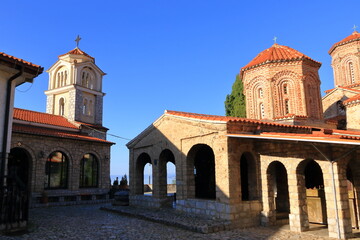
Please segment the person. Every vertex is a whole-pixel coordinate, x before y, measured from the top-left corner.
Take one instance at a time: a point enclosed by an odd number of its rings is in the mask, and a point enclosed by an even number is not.
[[[117,176],[113,183],[114,186],[118,186],[119,183],[118,178]]]

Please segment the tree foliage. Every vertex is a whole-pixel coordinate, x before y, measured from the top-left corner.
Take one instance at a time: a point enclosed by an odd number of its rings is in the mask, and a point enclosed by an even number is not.
[[[241,117],[246,117],[246,109],[245,96],[243,93],[243,84],[239,73],[237,76],[236,74],[236,79],[232,87],[232,92],[226,96],[225,104],[225,108],[226,116]]]

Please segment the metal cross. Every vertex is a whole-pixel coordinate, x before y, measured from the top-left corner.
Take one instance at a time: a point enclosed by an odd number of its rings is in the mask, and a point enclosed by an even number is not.
[[[79,34],[75,40],[76,42],[76,47],[78,48],[80,40],[82,39],[80,37]]]
[[[273,39],[274,43],[276,43],[277,39],[277,37],[275,35]]]
[[[358,27],[357,25],[356,27],[355,23],[353,27],[354,33]]]

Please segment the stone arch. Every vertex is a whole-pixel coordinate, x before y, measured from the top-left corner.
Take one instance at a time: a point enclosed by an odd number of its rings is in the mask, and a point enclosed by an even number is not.
[[[288,175],[287,170],[283,163],[279,161],[272,161],[268,166],[266,173],[267,180],[268,186],[268,200],[270,208],[270,212],[274,212],[274,217],[273,221],[277,224],[284,224],[288,223],[289,216],[290,210],[289,189],[288,182]]]
[[[270,87],[268,82],[264,76],[260,75],[253,78],[250,82],[249,80],[247,86],[244,86],[245,89],[246,101],[247,114],[249,118],[261,119],[260,118],[260,102],[264,103],[265,114],[264,115],[269,118],[268,108],[269,109],[271,109],[269,96],[270,90],[269,92]],[[259,93],[260,89],[262,89],[263,97],[259,99]]]
[[[349,203],[349,207],[348,209],[350,217],[351,223],[351,227],[354,229],[359,229],[360,227],[360,208],[359,204],[360,196],[360,159],[355,156],[346,164],[344,164],[344,166],[343,170],[346,171],[346,179],[347,187],[346,185],[348,199]]]
[[[144,152],[137,157],[135,164],[135,174],[134,179],[135,177],[135,185],[134,194],[140,195],[138,194],[144,194],[144,169],[146,164],[152,164],[151,158],[150,155]]]
[[[257,177],[257,167],[255,159],[253,155],[249,152],[245,152],[241,155],[239,167],[240,165],[240,171],[241,193],[241,197],[242,201],[255,200],[259,198],[258,184]]]
[[[190,150],[187,155],[187,165],[188,187],[188,194],[190,198],[212,199],[216,199],[216,193],[215,170],[215,156],[213,151],[211,147],[205,144],[195,144]]]
[[[322,118],[322,107],[320,93],[320,82],[319,77],[312,73],[308,73],[303,79],[303,85],[305,93],[306,109],[307,114],[308,116],[313,118],[320,119]]]
[[[299,205],[300,213],[300,221],[304,230],[309,229],[309,223],[327,224],[327,214],[325,194],[324,180],[323,175],[323,171],[321,167],[315,160],[311,159],[305,159],[299,163],[296,169],[297,184],[298,190]]]
[[[295,114],[298,112],[296,106],[299,107],[299,103],[301,103],[301,100],[297,100],[298,98],[301,99],[301,93],[296,89],[299,89],[299,80],[301,79],[299,75],[291,71],[286,70],[276,73],[271,81],[273,86],[274,104],[275,117],[281,117],[290,114]],[[289,112],[290,113],[286,114],[286,110],[285,101],[287,100],[288,108]]]
[[[94,71],[91,67],[84,67],[81,71],[80,79],[81,81],[81,85],[87,88],[94,89],[98,90],[97,89],[96,80],[96,75]]]
[[[68,84],[68,79],[69,75],[67,67],[64,65],[62,65],[58,67],[55,73],[54,79],[54,83],[53,88],[57,88],[65,86]]]
[[[159,194],[160,198],[165,198],[167,195],[167,164],[170,163],[174,164],[176,168],[175,162],[175,158],[174,155],[172,151],[168,149],[164,149],[160,154],[159,159],[158,173],[159,181]]]

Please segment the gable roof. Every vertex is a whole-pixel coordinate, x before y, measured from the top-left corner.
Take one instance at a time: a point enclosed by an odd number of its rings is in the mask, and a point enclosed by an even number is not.
[[[16,108],[14,108],[14,113],[13,118],[17,120],[25,121],[30,122],[44,124],[55,126],[63,127],[67,128],[78,129],[78,127],[67,120],[65,117],[51,114],[44,113],[28,110]]]
[[[356,31],[355,30],[352,34],[340,41],[334,44],[333,45],[330,49],[328,53],[330,54],[334,51],[336,47],[344,45],[351,42],[358,41],[360,40],[360,33]]]
[[[204,114],[193,113],[176,111],[169,110],[165,110],[165,115],[169,115],[178,116],[191,119],[196,119],[208,121],[213,121],[232,122],[253,123],[265,126],[274,126],[290,128],[312,128],[310,127],[305,126],[291,125],[272,122],[268,122],[254,119],[244,118],[225,116],[212,115]]]
[[[356,103],[359,103],[360,101],[360,94],[358,94],[348,99],[343,102],[344,105],[348,105]]]
[[[333,94],[334,92],[342,90],[356,94],[360,94],[360,90],[355,89],[346,87],[338,86],[338,87],[328,90],[325,91],[326,95],[321,98],[324,99]]]
[[[77,47],[75,49],[71,50],[68,52],[64,54],[60,55],[59,56],[59,57],[67,55],[83,55],[88,57],[94,60],[94,58],[85,52],[81,50]]]
[[[270,48],[266,49],[258,54],[255,58],[242,68],[242,72],[248,69],[269,63],[282,62],[286,62],[304,60],[309,60],[311,61],[320,67],[321,63],[314,60],[300,52],[294,49],[287,46],[281,45],[274,43]]]

